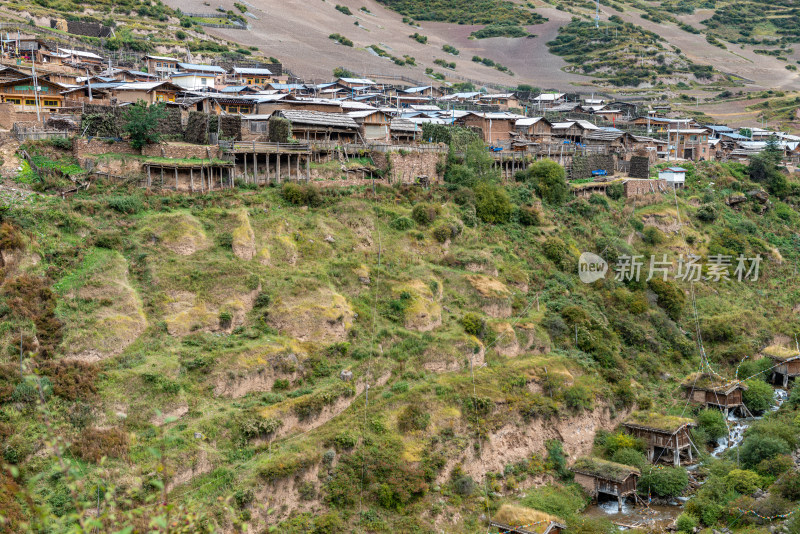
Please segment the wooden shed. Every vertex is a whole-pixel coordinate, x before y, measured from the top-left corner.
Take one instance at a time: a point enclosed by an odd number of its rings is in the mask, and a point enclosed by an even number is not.
[[[492,532],[496,532],[504,534],[560,534],[566,527],[563,521],[549,514],[523,506],[508,504],[503,504],[489,523],[493,528]]]
[[[794,378],[800,375],[800,354],[796,349],[792,349],[779,345],[774,345],[766,347],[762,350],[762,354],[772,360],[773,366],[770,382],[787,387],[789,378]]]
[[[640,472],[637,468],[613,462],[591,457],[584,457],[578,459],[570,470],[575,474],[575,481],[582,486],[593,499],[597,499],[601,494],[617,498],[620,511],[623,500],[630,496],[635,496],[637,484]]]
[[[686,393],[686,398],[691,402],[721,409],[727,415],[731,411],[738,410],[746,415],[748,409],[743,405],[742,392],[748,389],[746,385],[739,380],[728,381],[707,373],[698,372],[688,376],[682,385]]]
[[[675,465],[679,466],[681,462],[681,455],[684,451],[688,457],[689,462],[693,461],[691,447],[690,430],[695,424],[693,419],[675,416],[665,415],[654,412],[639,411],[631,414],[622,424],[623,428],[630,434],[643,440],[647,445],[647,457],[650,462],[656,463],[662,458],[667,459],[671,456]]]

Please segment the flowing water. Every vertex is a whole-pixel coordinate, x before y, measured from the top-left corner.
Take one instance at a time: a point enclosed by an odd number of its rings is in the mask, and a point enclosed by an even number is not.
[[[645,506],[627,501],[623,503],[622,510],[618,510],[618,504],[616,500],[604,501],[590,507],[585,514],[590,517],[599,517],[606,518],[619,525],[620,529],[632,527],[662,530],[673,523],[676,518],[682,513],[684,504],[689,498],[681,497],[672,501],[667,505],[657,505]],[[731,413],[727,420],[729,431],[728,437],[720,438],[716,447],[710,455],[718,457],[727,450],[741,445],[746,429],[754,422],[762,417],[748,418],[739,417]],[[771,411],[777,411],[787,398],[787,391],[780,389],[776,389],[774,395],[774,402]],[[692,472],[697,469],[697,465],[687,467],[692,479]]]

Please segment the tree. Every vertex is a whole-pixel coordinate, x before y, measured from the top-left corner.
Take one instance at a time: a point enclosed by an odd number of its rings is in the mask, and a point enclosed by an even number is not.
[[[351,71],[343,67],[336,67],[333,71],[333,76],[336,78],[354,78],[355,74]]]
[[[562,204],[567,198],[569,194],[569,187],[566,182],[565,178],[566,174],[564,168],[552,160],[546,159],[537,162],[529,166],[527,170],[518,172],[515,179],[531,184],[539,197],[551,204],[558,205]]]
[[[647,495],[651,494],[661,497],[674,497],[680,495],[688,485],[688,475],[686,469],[682,467],[672,467],[658,468],[651,466],[642,472],[642,475],[637,485],[638,490],[641,495]]]
[[[269,118],[269,136],[270,142],[277,143],[288,143],[291,136],[291,125],[290,121],[282,117],[275,115]]]
[[[742,393],[743,402],[751,412],[762,412],[768,410],[773,404],[774,391],[770,385],[760,379],[757,378],[746,381],[748,389]]]
[[[477,216],[484,222],[492,224],[499,223],[504,223],[509,221],[513,210],[508,193],[502,187],[485,182],[482,182],[475,187],[476,209]]]
[[[755,434],[745,438],[740,448],[740,458],[743,465],[747,467],[755,467],[763,460],[771,458],[781,454],[786,454],[790,452],[790,448],[784,440],[776,437]]]
[[[166,118],[167,114],[163,104],[160,103],[148,106],[146,102],[140,100],[136,104],[129,106],[123,116],[125,123],[122,130],[130,136],[131,146],[136,149],[140,149],[149,144],[154,144],[159,142],[161,138],[161,134],[158,129],[158,122],[162,119]]]
[[[708,438],[715,441],[728,435],[728,428],[724,419],[724,416],[720,410],[714,409],[704,409],[699,413],[697,418],[699,427],[703,430]]]
[[[499,181],[500,177],[499,170],[493,167],[494,159],[487,150],[483,140],[474,140],[467,145],[465,149],[465,165],[473,171],[478,181]]]

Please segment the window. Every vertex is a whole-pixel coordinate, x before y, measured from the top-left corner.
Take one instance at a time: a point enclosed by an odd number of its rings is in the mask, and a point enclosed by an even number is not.
[[[16,104],[17,105],[21,104],[21,99],[17,98],[6,98],[4,102]]]
[[[205,78],[201,78],[201,85],[207,85],[208,80]]]
[[[36,103],[35,99],[26,99],[25,102],[26,105],[36,105]]]
[[[160,67],[158,68],[162,67],[162,63],[161,62],[157,62],[156,65],[156,67]]]
[[[58,107],[59,105],[59,101],[55,100],[44,100],[44,106]]]

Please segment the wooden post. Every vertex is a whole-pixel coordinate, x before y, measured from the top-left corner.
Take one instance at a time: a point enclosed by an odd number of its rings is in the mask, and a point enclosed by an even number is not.
[[[253,161],[254,173],[254,183],[257,184],[258,182],[258,174],[257,159],[257,155],[255,152],[255,144],[254,147]]]
[[[243,154],[244,158],[244,178],[245,184],[247,181],[247,175],[248,171],[247,160],[247,154],[245,153]]]
[[[298,182],[299,182],[301,178],[300,175],[300,156],[298,155],[296,155],[296,178]]]
[[[178,190],[178,170],[176,166],[175,168],[175,187],[176,193]]]
[[[680,465],[680,451],[678,441],[678,436],[676,433],[675,437],[675,441],[674,460],[674,465],[677,467],[681,466]]]
[[[306,181],[309,182],[310,182],[310,158],[307,157],[305,164],[306,168]]]
[[[276,179],[276,183],[279,184],[281,183],[281,156],[279,151],[277,154],[277,162]]]
[[[160,171],[161,177],[161,187],[163,190],[164,182],[164,169],[162,165],[161,169],[161,173]]]
[[[147,165],[147,187],[150,188],[151,184],[151,166],[149,165]]]
[[[193,194],[194,190],[193,169],[194,168],[190,168],[190,190]]]
[[[205,191],[205,187],[204,170],[202,165],[201,164],[200,173],[200,183],[201,193]]]

